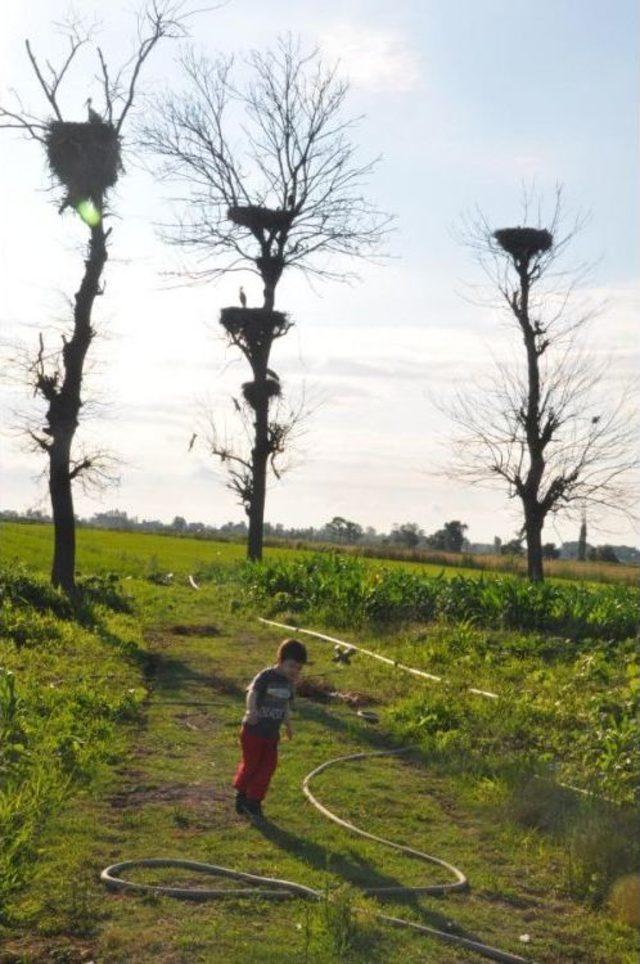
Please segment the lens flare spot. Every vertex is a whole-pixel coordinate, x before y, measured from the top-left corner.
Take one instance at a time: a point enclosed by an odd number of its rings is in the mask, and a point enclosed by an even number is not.
[[[80,200],[76,206],[76,210],[79,215],[86,224],[91,227],[95,227],[101,222],[101,213],[95,205],[91,198]]]

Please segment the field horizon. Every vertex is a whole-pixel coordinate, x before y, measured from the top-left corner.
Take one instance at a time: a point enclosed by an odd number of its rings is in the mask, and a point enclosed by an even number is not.
[[[226,560],[243,560],[246,555],[246,542],[167,533],[141,533],[82,526],[77,529],[78,571],[108,571],[110,561],[117,570],[130,559],[133,567],[125,574],[133,574],[136,565],[171,565],[172,559],[176,560],[176,569],[194,571],[202,564],[214,562],[217,553]],[[526,577],[526,560],[520,557],[441,552],[436,550],[407,550],[391,547],[354,546],[298,540],[282,540],[266,537],[264,559],[276,557],[282,552],[294,554],[324,551],[418,567],[427,572],[462,573],[468,575],[493,573]],[[544,567],[548,579],[582,582],[618,583],[633,586],[640,586],[640,566],[564,560],[547,560]],[[46,523],[0,522],[0,557],[10,556],[13,547],[20,546],[20,559],[28,564],[31,556],[34,565],[41,569],[43,555],[52,545],[53,525]]]

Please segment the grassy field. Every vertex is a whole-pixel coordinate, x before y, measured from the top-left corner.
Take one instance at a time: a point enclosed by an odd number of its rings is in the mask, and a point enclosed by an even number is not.
[[[468,961],[478,957],[407,931],[389,930],[375,921],[376,901],[363,899],[361,887],[439,879],[436,872],[353,836],[322,819],[304,801],[299,787],[305,772],[331,756],[412,742],[410,758],[383,758],[325,772],[314,787],[325,805],[354,822],[450,860],[469,874],[471,891],[445,899],[421,898],[383,906],[386,912],[475,937],[540,962],[630,963],[637,960],[637,932],[626,924],[637,885],[637,816],[629,809],[558,788],[557,775],[629,797],[633,780],[619,775],[627,734],[619,725],[637,690],[633,641],[572,643],[541,634],[479,627],[464,621],[378,623],[343,629],[338,634],[445,677],[444,684],[423,683],[358,656],[349,667],[332,663],[330,646],[310,641],[314,663],[296,710],[294,741],[284,744],[264,828],[250,826],[233,813],[230,780],[237,758],[237,733],[245,683],[270,660],[279,635],[255,618],[267,608],[234,570],[242,547],[159,537],[82,531],[79,538],[82,571],[121,571],[132,612],[121,612],[106,580],[95,587],[79,620],[52,609],[47,595],[25,582],[5,598],[0,666],[12,673],[20,708],[2,712],[13,747],[22,746],[1,771],[0,819],[14,820],[28,798],[31,818],[18,836],[20,845],[5,863],[0,960],[10,961],[311,962]],[[318,905],[234,899],[202,905],[105,893],[97,879],[101,867],[120,858],[153,855],[190,857],[326,888],[327,899]],[[46,571],[49,551],[44,528],[23,526],[3,531],[2,555]],[[502,709],[465,693],[468,683],[502,694]],[[377,710],[380,726],[366,726],[354,712],[358,702]],[[167,569],[176,573],[176,585],[159,587],[147,578]],[[50,773],[54,791],[20,796]],[[195,570],[203,575],[199,593],[181,576]],[[268,550],[274,561],[295,559],[290,551]],[[315,628],[332,628],[328,614]],[[297,620],[318,618],[299,610]]]
[[[80,529],[77,534],[78,550],[78,568],[80,572],[95,573],[116,572],[123,576],[142,576],[157,572],[173,572],[182,575],[198,571],[203,566],[242,560],[246,554],[244,548],[238,544],[209,542],[192,539],[173,538],[159,535]],[[0,527],[0,559],[7,562],[15,559],[38,569],[47,569],[52,552],[52,527],[47,525],[25,525],[4,523]]]
[[[246,552],[243,543],[217,542],[185,537],[85,529],[78,530],[78,566],[80,571],[93,572],[116,571],[123,575],[138,575],[160,570],[181,573],[194,573],[211,564],[244,560]],[[324,549],[370,559],[372,563],[397,564],[429,574],[456,575],[524,574],[526,568],[524,561],[509,557],[477,556],[440,552],[410,551],[390,548],[340,547],[326,545]],[[50,557],[52,538],[51,525],[2,523],[0,527],[0,559],[16,559],[40,569]],[[640,567],[597,563],[577,563],[560,560],[550,560],[545,564],[550,580],[568,580],[582,582],[619,583],[636,587],[640,585]],[[318,551],[318,544],[270,540],[266,540],[265,559],[305,557]]]

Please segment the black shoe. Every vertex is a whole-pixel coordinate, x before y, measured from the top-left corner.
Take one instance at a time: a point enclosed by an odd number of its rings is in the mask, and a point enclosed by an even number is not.
[[[262,809],[261,802],[256,800],[245,798],[244,805],[244,810],[243,812],[248,814],[254,818],[261,820],[264,816]]]
[[[237,791],[235,801],[235,807],[236,813],[241,814],[246,814],[246,809],[247,799],[244,793]]]

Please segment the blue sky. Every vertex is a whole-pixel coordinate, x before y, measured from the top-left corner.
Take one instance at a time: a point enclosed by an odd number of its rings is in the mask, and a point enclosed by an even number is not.
[[[463,517],[478,542],[513,533],[517,520],[503,495],[443,482],[431,470],[446,455],[447,424],[432,402],[491,365],[491,354],[505,347],[505,332],[496,313],[464,299],[466,285],[481,282],[479,271],[454,234],[461,213],[478,204],[496,226],[519,221],[522,180],[549,198],[557,181],[564,183],[569,210],[590,210],[592,219],[575,244],[575,259],[595,262],[582,295],[606,304],[593,329],[593,350],[611,357],[609,372],[612,393],[637,367],[638,247],[637,119],[638,9],[636,2],[478,0],[293,3],[233,0],[197,21],[197,43],[211,55],[270,45],[281,32],[292,31],[340,62],[352,84],[349,111],[365,115],[356,135],[364,158],[383,155],[369,186],[370,197],[398,217],[388,264],[360,266],[361,282],[349,287],[324,282],[312,289],[296,274],[282,280],[280,302],[294,316],[296,327],[274,352],[274,364],[294,394],[304,389],[319,404],[296,453],[296,468],[269,495],[267,518],[292,524],[319,524],[338,513],[381,528],[414,519],[431,532],[447,518]],[[244,368],[225,347],[215,328],[219,307],[236,301],[238,276],[198,289],[164,291],[160,272],[172,267],[174,254],[157,240],[152,223],[166,212],[168,191],[130,160],[113,204],[122,220],[115,221],[105,297],[100,304],[89,387],[103,405],[87,428],[123,458],[121,487],[94,499],[79,494],[78,508],[83,514],[116,505],[140,516],[170,518],[176,513],[214,523],[243,516],[204,450],[187,459],[186,443],[204,408],[232,430],[228,396],[244,378]],[[33,344],[38,332],[65,317],[64,295],[75,291],[83,231],[72,215],[59,218],[44,189],[47,183],[38,146],[3,131],[0,248],[6,279],[0,305],[5,345]],[[50,0],[5,0],[1,84],[5,103],[12,86],[39,112],[43,107],[24,55],[23,38],[30,35],[37,51],[54,52],[56,42],[49,25],[63,16],[68,4]],[[12,412],[23,407],[24,392],[15,380],[0,388],[6,430],[2,436],[2,505],[16,509],[38,504],[46,490],[36,478],[40,465],[11,432]],[[109,56],[118,60],[129,45],[132,4],[112,3],[100,37]],[[151,64],[142,84],[149,90],[179,84],[174,47],[166,45]],[[81,118],[94,69],[88,56],[69,79],[67,110]],[[614,541],[638,542],[628,525],[603,516],[595,521]],[[548,538],[573,538],[575,525],[567,522],[548,532]],[[74,7],[88,20],[104,5],[78,0]],[[256,281],[247,278],[248,294],[258,296]]]

